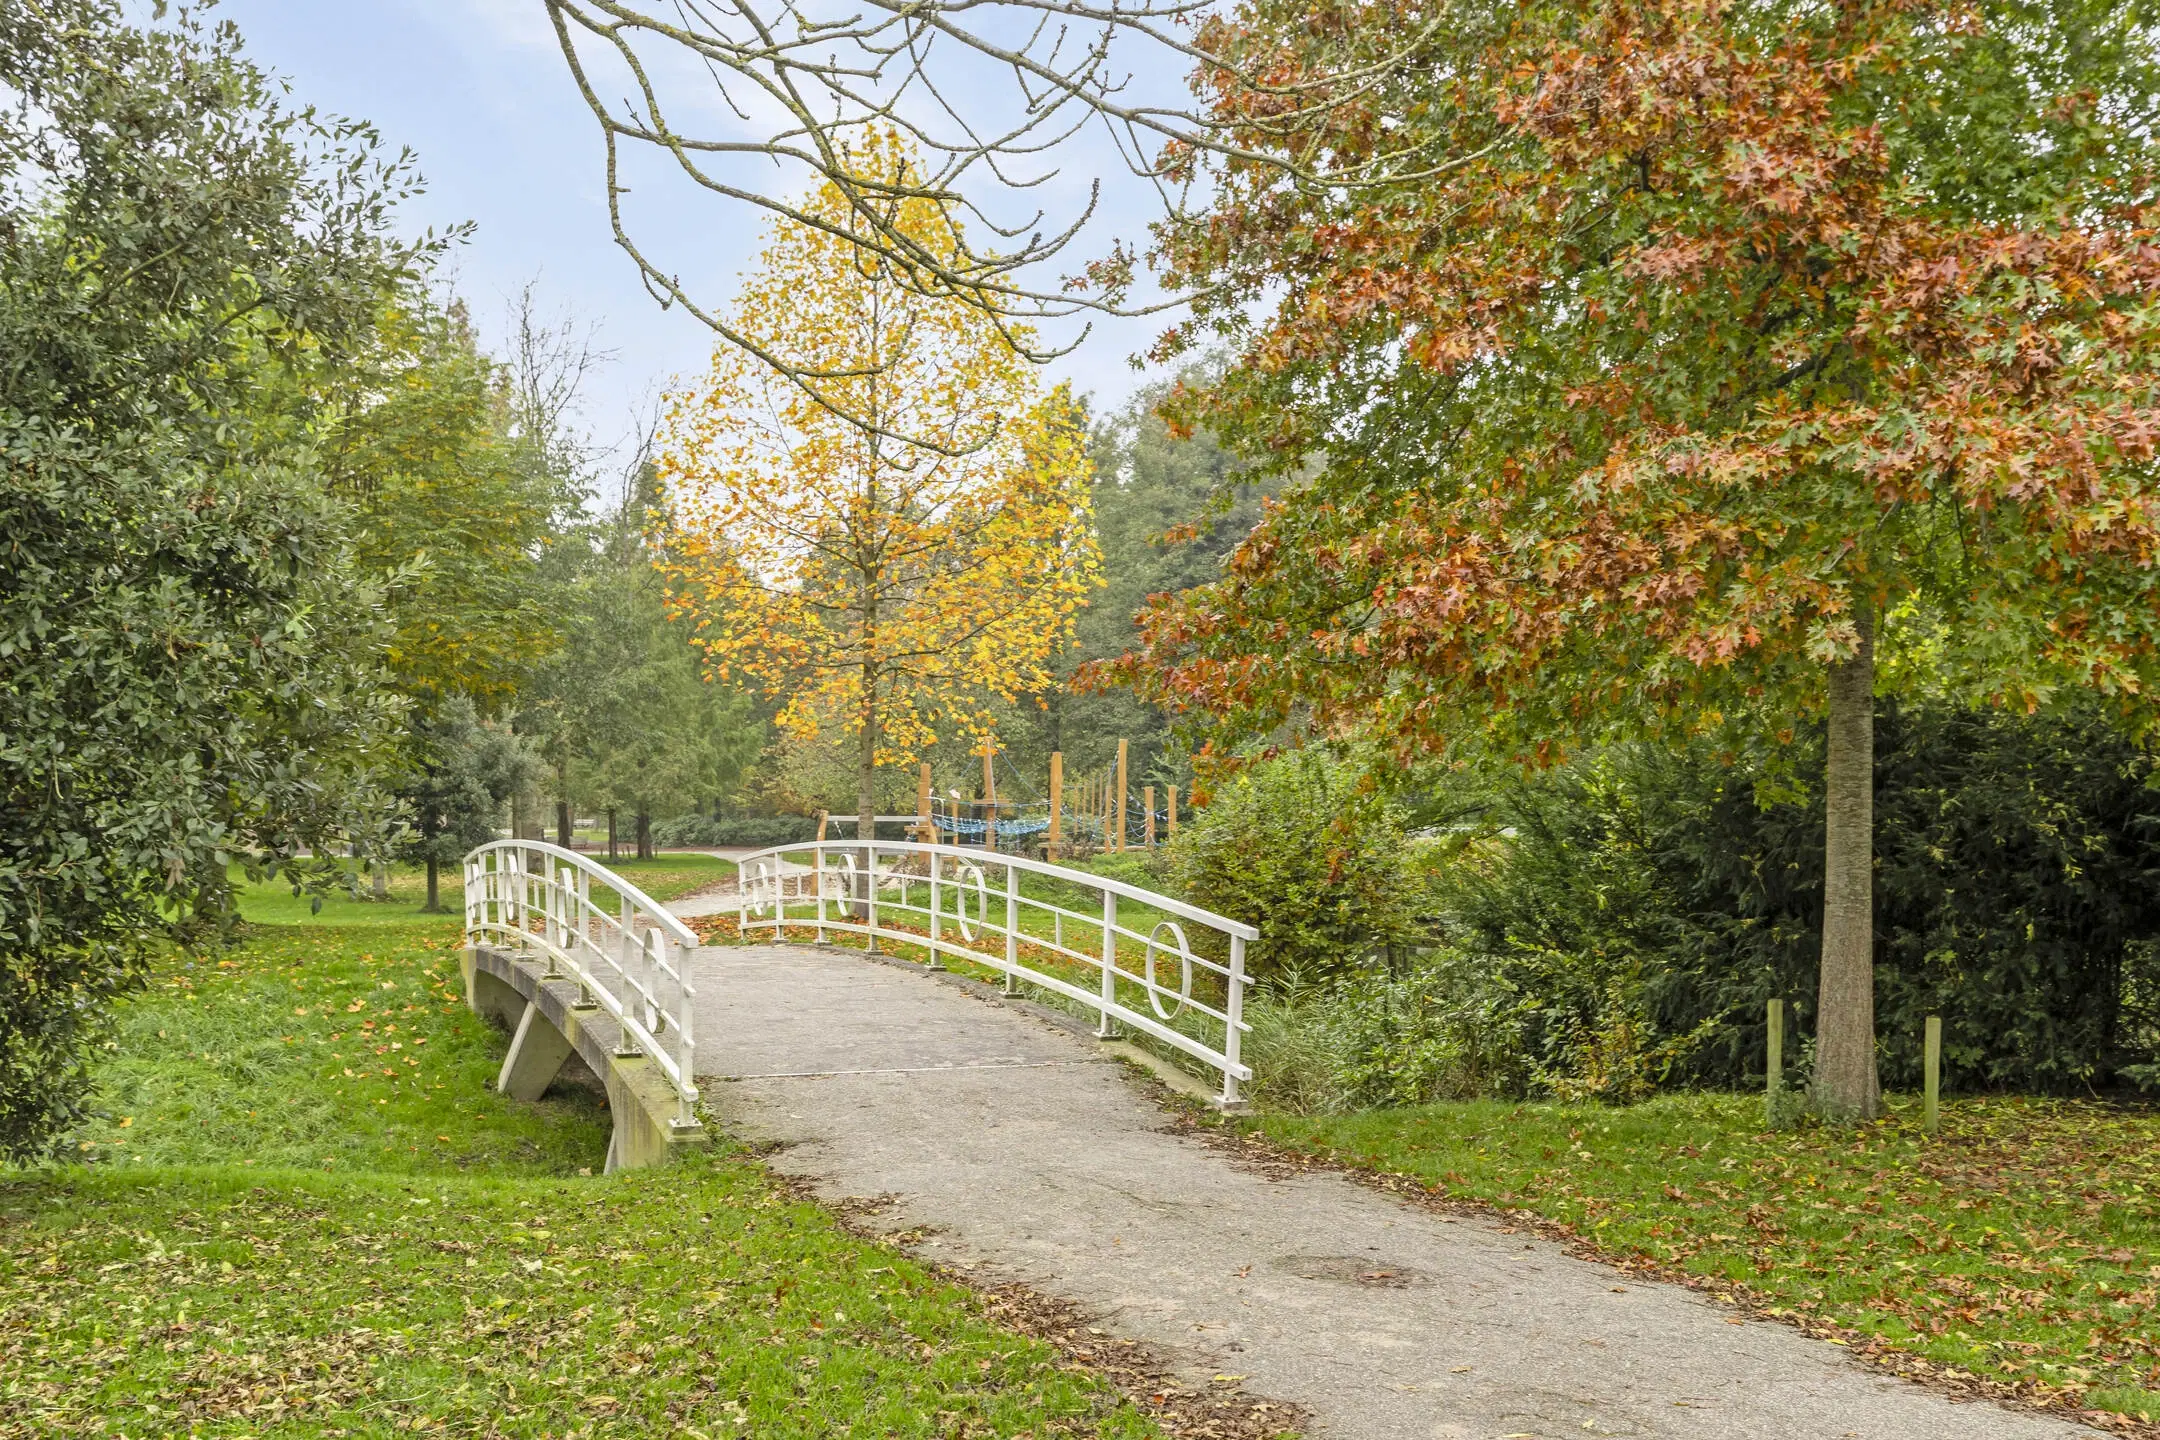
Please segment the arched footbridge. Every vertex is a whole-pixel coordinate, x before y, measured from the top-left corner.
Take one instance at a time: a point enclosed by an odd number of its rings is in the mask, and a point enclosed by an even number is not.
[[[829,841],[775,847],[741,859],[730,917],[739,940],[756,943],[769,1019],[819,1032],[817,966],[843,946],[888,962],[972,973],[1088,1024],[1103,1041],[1144,1037],[1156,1055],[1175,1054],[1221,1105],[1235,1107],[1252,1072],[1243,1059],[1246,945],[1258,935],[1252,927],[1139,886],[1028,858],[938,843]],[[596,861],[546,842],[506,840],[478,847],[465,860],[467,1000],[474,1010],[502,1022],[513,1035],[497,1087],[515,1098],[537,1098],[575,1055],[605,1083],[614,1122],[607,1168],[646,1166],[706,1139],[698,1114],[699,1076],[739,1076],[731,1049],[772,1030],[770,1021],[733,1013],[743,946],[707,946],[679,915]],[[925,1052],[918,1037],[879,1036],[859,1049],[924,1063],[891,1070],[990,1063],[969,1053]],[[729,1038],[700,1044],[700,1015],[719,1019]],[[799,1004],[789,1004],[791,964],[800,972]]]

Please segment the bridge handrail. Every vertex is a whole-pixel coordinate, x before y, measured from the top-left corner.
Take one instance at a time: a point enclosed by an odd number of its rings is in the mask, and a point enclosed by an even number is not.
[[[474,848],[464,860],[466,933],[468,944],[492,936],[521,949],[537,949],[548,959],[547,979],[564,978],[579,984],[579,1005],[597,1005],[619,1024],[621,1054],[642,1054],[652,1060],[678,1096],[681,1123],[693,1123],[696,1100],[694,1032],[695,989],[690,976],[690,951],[700,942],[688,926],[632,883],[597,862],[568,849],[542,841],[500,840]],[[617,898],[613,916],[593,901],[593,880]]]
[[[1124,1024],[1197,1058],[1222,1074],[1222,1103],[1237,1104],[1240,1084],[1253,1076],[1238,1054],[1244,1032],[1245,946],[1259,935],[1251,925],[1123,881],[1044,861],[982,849],[930,843],[847,839],[777,845],[741,858],[738,872],[739,926],[746,938],[754,925],[770,924],[777,939],[789,925],[814,928],[821,943],[829,930],[865,935],[874,951],[880,937],[928,948],[933,965],[949,954],[1003,973],[1008,994],[1020,979],[1091,1007],[1105,1039]],[[1099,909],[1089,914],[1021,891],[1022,874],[1041,876],[1092,893]],[[1049,952],[1097,974],[1093,989],[1025,963],[1021,946]],[[1165,917],[1146,934],[1117,921],[1119,899],[1145,905]],[[1214,931],[1228,941],[1227,963],[1194,952],[1186,925]],[[1192,993],[1196,969],[1220,978],[1223,993],[1219,1007]],[[1220,1044],[1168,1024],[1189,1009],[1220,1034]],[[1067,922],[1093,931],[1100,942],[1091,953],[1066,944]],[[925,932],[882,924],[881,911],[927,919]],[[1127,969],[1119,954],[1122,940],[1145,952],[1142,970]],[[1176,968],[1176,988],[1163,984],[1156,974],[1158,952]],[[1048,935],[1025,930],[1023,910],[1048,921]],[[1002,939],[1002,949],[954,941],[948,927],[957,927],[962,942]],[[789,903],[815,906],[814,914],[789,915]],[[914,886],[929,888],[927,904],[912,903]],[[897,861],[921,861],[922,871],[892,867]],[[956,902],[948,909],[942,891],[953,889]]]

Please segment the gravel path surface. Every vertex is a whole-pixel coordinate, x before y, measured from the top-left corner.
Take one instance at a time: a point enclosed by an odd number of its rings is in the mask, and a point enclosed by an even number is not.
[[[1312,1436],[1489,1440],[1615,1435],[1730,1439],[2061,1440],[2100,1432],[1986,1404],[1964,1404],[1869,1370],[1830,1345],[1771,1322],[1742,1321],[1681,1287],[1643,1284],[1492,1221],[1436,1216],[1326,1172],[1272,1179],[1169,1127],[1165,1114],[1083,1035],[912,968],[792,945],[699,950],[699,1068],[708,1098],[736,1134],[781,1146],[769,1162],[829,1199],[890,1197],[874,1223],[927,1232],[918,1247],[927,1257],[1085,1304],[1110,1332],[1158,1347],[1198,1383],[1235,1375],[1251,1393],[1305,1407]]]

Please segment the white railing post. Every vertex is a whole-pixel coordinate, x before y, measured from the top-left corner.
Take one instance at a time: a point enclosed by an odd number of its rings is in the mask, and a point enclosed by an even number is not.
[[[929,889],[930,893],[929,947],[928,968],[935,970],[942,968],[941,953],[941,857],[934,849],[929,857],[930,869]]]
[[[687,1083],[678,1087],[679,1111],[676,1124],[690,1127],[697,1123],[693,1109],[696,1093],[690,1082],[695,1073],[694,1015],[696,990],[691,979],[691,950],[678,939],[668,941],[673,957],[679,1006],[676,1021],[676,1050],[678,1071]]]
[[[1227,984],[1226,1017],[1224,1053],[1226,1063],[1224,1074],[1221,1104],[1227,1108],[1240,1103],[1238,1073],[1240,1062],[1245,954],[1246,941],[1242,935],[1232,935],[1229,973]]]
[[[738,865],[737,883],[738,901],[738,938],[747,943],[750,908],[749,901],[750,888],[754,881],[755,868],[747,858]]]
[[[1116,949],[1116,893],[1106,888],[1103,892],[1103,948],[1101,982],[1101,1008],[1098,1037],[1105,1039],[1115,1038],[1117,1031],[1111,1013],[1115,1003]]]
[[[592,937],[592,915],[590,899],[589,874],[580,868],[576,875],[576,906],[579,946],[581,950],[590,948]]]
[[[868,931],[866,953],[878,954],[879,922],[877,870],[877,858],[878,848],[873,838],[864,848],[866,863],[865,881],[867,902]]]
[[[541,893],[543,934],[547,956],[547,967],[545,978],[558,978],[560,974],[558,953],[561,931],[560,908],[560,885],[554,864],[543,855],[536,857],[541,861],[542,889]]]
[[[1007,867],[1005,928],[1006,934],[1006,967],[1002,989],[1003,993],[1009,996],[1016,993],[1015,973],[1018,963],[1018,867],[1008,862]]]

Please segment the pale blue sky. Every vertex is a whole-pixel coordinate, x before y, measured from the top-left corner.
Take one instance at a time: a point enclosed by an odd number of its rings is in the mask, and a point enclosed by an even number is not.
[[[291,81],[297,98],[376,124],[388,141],[417,151],[431,190],[407,211],[415,228],[474,220],[478,231],[453,262],[457,282],[489,335],[498,333],[507,297],[536,276],[547,300],[600,324],[601,342],[619,357],[594,383],[588,421],[603,443],[627,433],[642,396],[704,366],[711,347],[710,335],[694,318],[660,309],[639,284],[633,264],[612,242],[604,204],[599,133],[570,82],[539,0],[223,0],[217,11],[238,24],[255,59]],[[654,242],[706,302],[723,301],[756,246],[762,218],[675,183],[640,185],[638,238]],[[1103,328],[1050,372],[1109,405],[1121,400],[1139,380],[1125,358],[1150,340],[1161,322],[1127,321]],[[1142,239],[1143,211],[1111,215],[1115,233]],[[1115,165],[1105,147],[1095,167],[1099,174]],[[1089,168],[1085,153],[1071,174]]]

